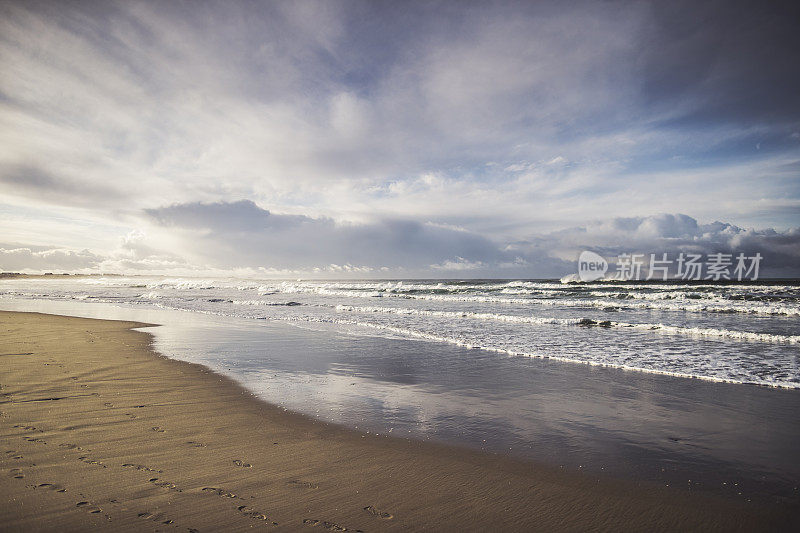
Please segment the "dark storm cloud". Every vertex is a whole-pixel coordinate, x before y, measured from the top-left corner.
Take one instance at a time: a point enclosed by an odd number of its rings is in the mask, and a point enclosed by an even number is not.
[[[146,215],[180,244],[180,251],[152,248],[144,234],[131,233],[113,254],[102,256],[85,250],[80,252],[48,247],[0,246],[0,269],[77,271],[96,270],[220,275],[236,271],[241,275],[302,276],[381,278],[393,277],[524,278],[557,278],[575,273],[577,256],[584,250],[597,251],[613,263],[620,254],[667,254],[673,262],[681,252],[707,256],[712,253],[762,255],[760,277],[800,277],[800,227],[783,231],[746,229],[724,222],[701,224],[688,215],[676,214],[611,218],[555,232],[535,235],[524,241],[500,244],[470,233],[408,221],[384,220],[369,224],[341,225],[327,218],[274,214],[246,200],[232,203],[181,204],[147,210]]]
[[[156,209],[148,209],[144,211],[163,226],[172,226],[196,229],[207,229],[215,231],[248,233],[282,229],[295,227],[316,222],[331,224],[331,220],[324,220],[316,221],[306,216],[284,215],[275,215],[266,210],[259,208],[254,202],[247,200],[242,200],[235,202],[229,202],[178,204]]]
[[[509,277],[559,277],[574,271],[574,262],[581,250],[595,250],[610,258],[626,253],[700,253],[763,254],[762,276],[787,276],[800,274],[800,227],[786,231],[745,229],[723,222],[700,224],[694,218],[680,214],[663,214],[646,217],[614,218],[535,237],[527,241],[504,244],[490,241],[475,234],[408,221],[384,220],[370,224],[340,225],[329,219],[292,215],[275,215],[248,201],[229,203],[185,204],[147,210],[147,214],[163,226],[182,229],[186,234],[192,253],[218,268],[238,266],[309,270],[332,263],[362,268],[358,275],[380,276],[382,266],[392,272],[425,272],[474,277],[492,273]]]
[[[800,3],[787,1],[715,1],[675,1],[650,3],[652,18],[642,29],[642,54],[644,93],[650,105],[662,109],[688,102],[694,102],[690,108],[672,119],[674,125],[712,125],[719,122],[746,125],[772,125],[796,127],[800,118],[800,69],[796,55],[800,47]],[[788,136],[792,130],[783,132]]]
[[[391,268],[426,269],[435,264],[450,261],[457,269],[459,262],[495,264],[504,259],[515,258],[500,251],[494,243],[480,236],[466,232],[403,220],[382,220],[369,224],[337,224],[331,219],[293,215],[273,214],[250,201],[245,200],[236,202],[201,203],[181,204],[146,210],[147,215],[162,226],[176,228],[186,233],[189,250],[218,267],[258,267],[306,269],[334,264],[379,269],[384,266]]]
[[[582,250],[592,250],[612,260],[622,254],[640,253],[649,258],[651,253],[659,257],[665,252],[674,261],[680,252],[706,255],[719,253],[736,255],[741,253],[750,258],[759,252],[763,258],[761,275],[772,277],[795,277],[800,275],[800,227],[779,231],[771,228],[762,230],[742,228],[729,223],[717,221],[707,224],[700,224],[692,217],[681,214],[661,214],[645,217],[616,218],[596,221],[585,225],[555,232],[546,236],[545,244],[539,243],[538,247],[548,246],[572,250],[575,257]]]

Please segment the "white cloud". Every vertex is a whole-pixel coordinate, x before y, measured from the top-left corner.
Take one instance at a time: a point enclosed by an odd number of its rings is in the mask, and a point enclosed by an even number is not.
[[[0,248],[0,271],[35,271],[33,272],[52,270],[73,272],[96,268],[102,259],[87,250],[77,251],[58,249],[51,249],[36,251],[26,248],[20,248],[10,249]]]
[[[430,269],[437,271],[454,271],[456,272],[483,269],[487,266],[481,261],[470,261],[462,257],[456,257],[456,258],[442,262],[441,264],[436,264],[430,265]]]

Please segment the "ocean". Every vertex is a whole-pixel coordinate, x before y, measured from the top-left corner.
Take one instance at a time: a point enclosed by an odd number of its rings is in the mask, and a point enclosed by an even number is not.
[[[285,281],[108,276],[0,280],[0,309],[45,312],[99,318],[136,320],[164,325],[145,329],[154,335],[154,348],[166,356],[197,363],[233,378],[263,400],[291,411],[367,433],[432,441],[542,462],[592,475],[631,478],[742,498],[800,505],[800,464],[796,451],[800,445],[800,390],[800,284],[790,281],[737,284],[619,283],[563,284],[557,280]]]
[[[599,283],[579,284],[544,281],[452,280],[408,281],[251,281],[236,279],[143,278],[101,277],[46,280],[6,280],[0,287],[0,297],[92,301],[183,310],[223,316],[288,322],[308,328],[327,329],[354,335],[418,339],[488,350],[516,357],[532,357],[716,381],[800,389],[800,284],[796,282],[764,282],[745,284]]]

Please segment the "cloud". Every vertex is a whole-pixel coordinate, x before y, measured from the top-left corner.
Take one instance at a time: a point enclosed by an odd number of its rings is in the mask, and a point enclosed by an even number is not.
[[[69,176],[62,173],[56,173],[42,165],[33,163],[4,165],[0,162],[0,186],[4,187],[12,194],[30,195],[40,199],[46,199],[56,202],[65,202],[75,206],[91,206],[98,202],[119,202],[125,197],[120,191],[104,183],[73,176]]]
[[[50,271],[61,273],[82,273],[86,274],[109,273],[118,273],[181,272],[189,274],[203,270],[196,265],[192,266],[175,254],[167,250],[159,250],[148,244],[146,235],[140,231],[133,231],[119,239],[118,246],[106,254],[94,253],[88,250],[77,250],[48,246],[32,246],[24,247],[7,244],[0,244],[0,271],[35,273]]]
[[[468,271],[482,269],[487,265],[479,261],[473,262],[461,257],[457,257],[452,260],[447,260],[440,264],[436,264],[430,265],[430,269],[437,271]]]
[[[800,69],[792,51],[797,49],[796,8],[791,3],[650,2],[330,2],[225,3],[105,2],[8,2],[0,4],[0,195],[0,216],[9,240],[73,250],[87,248],[99,256],[157,267],[160,253],[132,257],[114,239],[142,227],[153,250],[180,250],[184,260],[204,265],[276,265],[276,269],[384,266],[379,258],[400,268],[429,269],[430,265],[480,264],[474,275],[522,273],[517,257],[546,274],[562,268],[549,253],[518,254],[550,232],[613,216],[645,219],[655,212],[686,212],[699,219],[782,231],[798,225],[800,142]],[[230,242],[215,243],[215,235],[230,235]],[[656,236],[661,227],[636,230]],[[240,252],[251,245],[260,253]]]
[[[389,219],[366,224],[337,223],[331,219],[273,213],[245,200],[236,202],[179,204],[147,210],[145,215],[153,224],[147,234],[137,230],[121,238],[116,249],[106,255],[44,247],[22,248],[5,245],[0,250],[0,270],[110,272],[147,274],[261,277],[322,277],[377,278],[445,277],[462,278],[558,278],[575,272],[577,256],[584,250],[596,251],[613,263],[620,254],[668,254],[673,261],[680,252],[707,255],[714,253],[762,255],[761,277],[800,277],[800,227],[782,231],[746,229],[724,222],[701,223],[686,214],[671,214],[607,219],[552,232],[539,233],[526,240],[509,242],[496,241],[456,228]]]
[[[769,276],[794,276],[800,274],[800,227],[783,231],[746,229],[724,222],[701,223],[686,214],[663,214],[640,217],[615,217],[553,232],[544,232],[524,241],[502,242],[451,227],[442,227],[410,221],[384,220],[368,224],[339,224],[327,218],[274,214],[249,201],[231,203],[183,204],[148,210],[147,214],[161,226],[180,229],[193,257],[217,268],[230,268],[234,266],[261,267],[285,270],[338,272],[368,277],[385,276],[432,276],[479,277],[488,275],[504,277],[559,277],[573,271],[578,254],[587,249],[599,252],[612,260],[622,253],[662,254],[699,253],[763,254],[764,258],[762,274]]]
[[[651,17],[644,30],[648,32],[648,45],[642,51],[644,93],[650,102],[660,107],[678,107],[680,111],[670,120],[683,123],[736,122],[793,124],[800,112],[800,73],[791,54],[785,52],[800,48],[800,37],[792,27],[800,14],[797,4],[792,2],[772,2],[768,4],[741,0],[690,2],[681,0],[673,2],[654,2],[650,4]]]
[[[274,214],[247,200],[235,202],[177,204],[161,208],[146,210],[146,214],[160,227],[180,232],[183,236],[182,242],[191,256],[219,268],[246,267],[268,267],[280,269],[311,270],[329,265],[357,265],[362,272],[368,269],[380,272],[383,266],[396,271],[418,272],[427,270],[428,265],[441,263],[442,270],[463,270],[463,258],[476,258],[483,263],[495,264],[514,258],[499,249],[495,243],[479,235],[451,228],[405,220],[385,219],[366,224],[338,223],[329,218],[315,218],[299,215]]]
[[[10,249],[0,248],[0,271],[14,272],[25,271],[48,271],[52,270],[73,272],[77,271],[92,270],[98,267],[101,261],[100,257],[86,250],[80,251],[75,251],[60,249],[48,249],[36,251],[26,248],[18,248]]]
[[[548,234],[546,238],[559,257],[576,259],[579,252],[585,249],[597,252],[612,261],[622,254],[641,253],[648,259],[652,253],[658,257],[667,252],[669,258],[676,259],[679,253],[692,253],[707,256],[712,253],[737,254],[744,253],[748,258],[760,252],[763,258],[761,274],[772,277],[795,277],[800,275],[800,227],[779,231],[773,229],[759,230],[741,228],[728,223],[717,221],[707,224],[700,224],[692,217],[681,214],[661,214],[645,217],[618,218],[596,221],[583,226],[575,227]]]

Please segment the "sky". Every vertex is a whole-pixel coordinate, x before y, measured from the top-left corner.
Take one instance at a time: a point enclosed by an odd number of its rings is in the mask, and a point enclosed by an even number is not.
[[[367,1],[182,2],[0,1],[0,270],[272,277],[443,278],[557,278],[575,271],[579,251],[594,250],[609,258],[625,252],[763,253],[766,275],[800,277],[800,8],[796,2],[680,1],[399,2]]]

